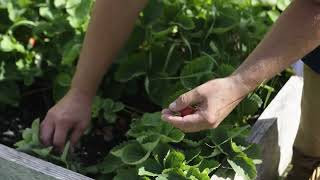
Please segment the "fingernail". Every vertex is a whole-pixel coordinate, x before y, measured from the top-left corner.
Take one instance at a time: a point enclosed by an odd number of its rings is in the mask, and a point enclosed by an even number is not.
[[[176,108],[176,102],[174,102],[169,105],[170,110],[175,110]]]

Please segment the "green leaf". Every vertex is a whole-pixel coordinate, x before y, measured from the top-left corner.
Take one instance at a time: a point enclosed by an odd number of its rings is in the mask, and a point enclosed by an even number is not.
[[[103,101],[102,106],[105,112],[106,111],[112,111],[114,105],[114,101],[110,99],[106,99],[104,100]]]
[[[195,28],[195,24],[192,19],[192,18],[182,14],[180,15],[179,15],[174,23],[175,24],[176,24],[182,28],[186,30],[191,30]]]
[[[192,149],[188,149],[184,152],[185,156],[186,163],[189,163],[190,162],[197,157],[198,157],[201,152],[201,149],[199,148],[190,148]]]
[[[145,23],[146,24],[150,24],[154,23],[162,16],[163,12],[163,4],[161,0],[151,0],[153,1],[148,1],[148,3],[143,12],[143,19]]]
[[[167,178],[169,180],[188,180],[188,179],[185,175],[182,169],[178,168],[172,168],[168,169],[165,169],[162,174],[164,175],[161,178],[161,180],[164,178]]]
[[[22,151],[26,152],[30,151],[31,147],[32,148],[30,144],[27,142],[23,140],[16,142],[14,145],[18,151]]]
[[[26,128],[23,132],[22,134],[23,140],[27,142],[31,142],[32,140],[32,136],[33,132],[32,129],[28,128]]]
[[[141,176],[148,176],[155,177],[160,175],[163,169],[163,167],[154,159],[148,158],[150,159],[148,159],[140,165],[137,166],[139,167],[138,174]]]
[[[172,149],[171,146],[165,143],[159,143],[157,147],[153,150],[152,154],[156,160],[162,164],[163,164],[163,161],[170,151]]]
[[[173,150],[169,151],[167,155],[164,159],[164,166],[166,169],[169,168],[180,168],[185,160],[185,157],[183,153]]]
[[[216,27],[212,29],[212,32],[216,34],[222,34],[226,33],[230,31],[234,28],[235,28],[236,25],[229,25],[231,26],[223,27]]]
[[[53,148],[54,147],[50,147],[46,148],[40,148],[42,149],[38,148],[33,148],[32,151],[39,156],[43,158],[45,158],[49,156]]]
[[[70,87],[63,86],[59,85],[58,80],[57,82],[57,78],[53,83],[53,100],[54,98],[55,102],[57,102],[62,98],[63,98],[70,88]]]
[[[220,166],[220,163],[218,161],[214,160],[207,159],[203,159],[198,167],[200,171],[201,172],[205,171],[209,174],[215,170]]]
[[[86,30],[87,28],[90,16],[91,8],[93,1],[79,0],[68,0],[66,4],[66,10],[69,15],[69,17],[67,18],[71,26],[77,29],[79,29]]]
[[[277,8],[278,8],[282,11],[283,11],[288,7],[291,2],[291,0],[278,0],[277,3]]]
[[[249,158],[253,159],[254,164],[261,164],[262,162],[261,157],[262,159],[262,152],[261,147],[257,144],[251,144],[248,148],[243,151]]]
[[[93,118],[97,118],[99,114],[103,107],[103,102],[102,98],[101,98],[98,96],[97,95],[94,99],[92,107],[92,116]]]
[[[131,165],[136,165],[141,163],[145,161],[149,156],[151,152],[150,151],[146,151],[140,144],[136,143],[133,143],[129,144],[123,149],[122,156],[121,158],[124,163]]]
[[[161,113],[159,112],[155,112],[157,113],[145,113],[141,119],[139,123],[144,126],[150,126],[155,127],[160,125],[162,121],[161,118]]]
[[[43,17],[49,20],[53,20],[54,18],[54,16],[49,7],[40,7],[39,10],[39,14]]]
[[[129,169],[120,169],[117,171],[117,175],[115,176],[113,180],[140,180],[140,178],[139,178],[137,170],[135,168],[131,168]]]
[[[67,73],[61,73],[57,75],[56,80],[59,85],[63,87],[70,87],[70,86],[72,79],[71,75],[70,75]]]
[[[201,145],[202,141],[196,141],[184,138],[182,141],[182,142],[191,147],[199,147],[197,146]]]
[[[254,5],[258,5],[265,6],[274,7],[277,3],[278,0],[252,0],[252,4]]]
[[[117,119],[117,118],[116,114],[112,113],[108,113],[108,111],[105,111],[104,114],[104,119],[109,123],[115,123]]]
[[[210,180],[210,178],[207,173],[203,172],[205,173],[201,173],[199,169],[194,167],[190,167],[188,171],[187,170],[187,174],[186,176],[192,179],[199,180]]]
[[[113,148],[110,152],[111,154],[117,157],[120,157],[121,159],[124,150],[127,146],[134,143],[134,141],[130,141],[126,142],[123,142]]]
[[[6,52],[10,52],[14,51],[21,52],[21,53],[25,52],[25,50],[24,46],[16,41],[13,37],[7,35],[3,35],[5,36],[2,36],[2,40],[0,42],[0,51]],[[1,39],[1,35],[0,37]]]
[[[243,157],[245,156],[241,157],[236,157],[231,160],[229,159],[227,160],[228,162],[235,172],[246,180],[248,180],[255,179],[257,175],[256,168],[252,160],[247,157]]]
[[[161,139],[163,141],[161,142],[171,143],[169,142],[176,143],[181,142],[184,138],[185,134],[182,131],[178,129],[173,129],[167,136],[163,135]]]
[[[67,44],[63,53],[62,58],[61,64],[63,65],[67,65],[71,66],[74,65],[75,60],[77,59],[80,53],[82,46],[82,44],[78,43],[70,42],[72,43]]]
[[[116,113],[117,112],[122,111],[125,107],[125,105],[123,103],[119,102],[115,102],[112,109],[112,112]]]
[[[14,50],[15,48],[15,44],[11,39],[9,36],[3,36],[1,41],[0,44],[0,50],[4,52],[10,52]]]
[[[62,155],[60,157],[61,161],[65,163],[66,165],[68,163],[67,158],[69,153],[70,147],[70,142],[67,142],[64,148]]]
[[[54,4],[56,8],[61,8],[65,7],[67,0],[54,0]]]
[[[238,136],[242,133],[246,131],[246,130],[251,127],[248,124],[247,126],[239,127],[231,129],[227,126],[219,126],[219,127],[215,129],[210,131],[209,138],[213,141],[215,145],[221,145],[226,143],[234,138]]]
[[[131,34],[131,35],[123,51],[124,53],[125,51],[126,55],[132,53],[134,50],[139,49],[139,48],[145,40],[146,33],[146,29],[145,31],[144,27],[138,26],[136,26]]]
[[[160,140],[160,135],[158,134],[149,134],[151,135],[142,136],[138,137],[137,140],[145,150],[151,152],[158,144]]]
[[[113,172],[118,169],[122,167],[124,164],[121,160],[121,159],[111,154],[108,154],[104,159],[102,163],[98,165],[98,169],[102,172],[100,173],[107,174]]]
[[[40,119],[37,119],[33,121],[32,126],[32,144],[35,145],[39,145],[41,144],[39,139],[40,127]]]
[[[271,10],[267,12],[268,15],[270,19],[274,22],[276,22],[279,16],[280,16],[280,12],[276,10]]]
[[[149,62],[149,60],[145,53],[140,53],[136,54],[130,55],[128,59],[120,64],[120,66],[115,74],[115,79],[118,81],[122,82],[126,82],[132,79],[143,75],[146,74]]]
[[[182,89],[185,89],[181,83],[182,82],[177,82],[169,81],[168,78],[170,77],[161,75],[157,77],[159,78],[151,79],[150,79],[147,77],[145,81],[145,88],[152,102],[162,107],[167,107],[168,103],[168,97],[172,97],[171,96],[176,94],[176,92]]]
[[[219,65],[219,66],[217,70],[217,74],[221,77],[226,77],[232,74],[235,70],[235,69],[232,65],[228,64],[223,64]]]
[[[213,72],[212,74],[213,67],[213,63],[212,59],[206,56],[204,56],[193,60],[189,63],[183,67],[180,77],[181,81],[185,88],[190,89],[192,89],[209,80],[213,78]]]
[[[263,104],[263,103],[262,99],[256,94],[253,94],[251,95],[243,101],[242,101],[240,106],[242,111],[243,115],[253,115],[257,113],[260,107],[261,108]]]

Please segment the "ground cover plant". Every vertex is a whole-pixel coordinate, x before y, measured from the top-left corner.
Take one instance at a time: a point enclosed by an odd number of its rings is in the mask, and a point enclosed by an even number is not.
[[[230,75],[252,50],[289,2],[284,0],[150,0],[148,5],[140,15],[130,39],[120,53],[102,83],[92,108],[92,122],[79,146],[70,154],[68,142],[62,155],[56,154],[51,147],[42,147],[38,137],[40,120],[45,116],[47,110],[65,94],[68,90],[90,17],[91,8],[95,2],[88,0],[0,0],[0,112],[4,115],[0,117],[1,142],[42,158],[95,178],[106,179],[202,179],[209,179],[212,174],[222,177],[233,177],[235,173],[247,179],[254,179],[256,175],[255,164],[260,163],[258,147],[245,141],[249,133],[250,126],[287,79],[287,73],[278,76],[269,82],[263,84],[246,98],[217,129],[190,134],[186,134],[161,120],[159,111],[173,100],[183,93],[211,79]]]

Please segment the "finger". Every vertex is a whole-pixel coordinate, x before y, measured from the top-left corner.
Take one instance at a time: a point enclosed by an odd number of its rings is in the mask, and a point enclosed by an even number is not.
[[[185,117],[175,116],[169,113],[165,113],[162,115],[162,119],[168,122],[177,128],[178,128],[184,131],[185,132],[196,132],[204,129],[205,127],[204,128],[202,124],[204,121],[204,119],[202,115],[198,112],[197,113],[186,116]]]
[[[49,119],[46,116],[46,119],[41,123],[40,134],[40,139],[43,145],[48,146],[52,145],[53,135],[55,127],[53,122]]]
[[[166,114],[170,115],[174,115],[174,113],[169,109],[163,109],[162,111],[162,115]]]
[[[72,147],[75,147],[77,143],[83,134],[83,133],[85,130],[85,126],[81,125],[77,125],[79,126],[76,126],[73,130],[70,141]]]
[[[191,105],[193,105],[200,102],[202,99],[200,95],[197,91],[198,90],[194,89],[182,95],[172,103],[169,106],[169,108],[171,111],[178,112],[186,108]]]
[[[54,134],[53,144],[55,148],[59,151],[63,151],[65,143],[66,143],[66,140],[69,128],[67,126],[57,125]]]

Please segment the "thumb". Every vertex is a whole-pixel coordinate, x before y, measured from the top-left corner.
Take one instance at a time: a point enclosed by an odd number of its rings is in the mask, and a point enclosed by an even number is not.
[[[174,112],[178,112],[188,107],[189,106],[199,103],[201,100],[201,96],[196,89],[194,89],[182,95],[172,103],[169,105],[169,109]]]

